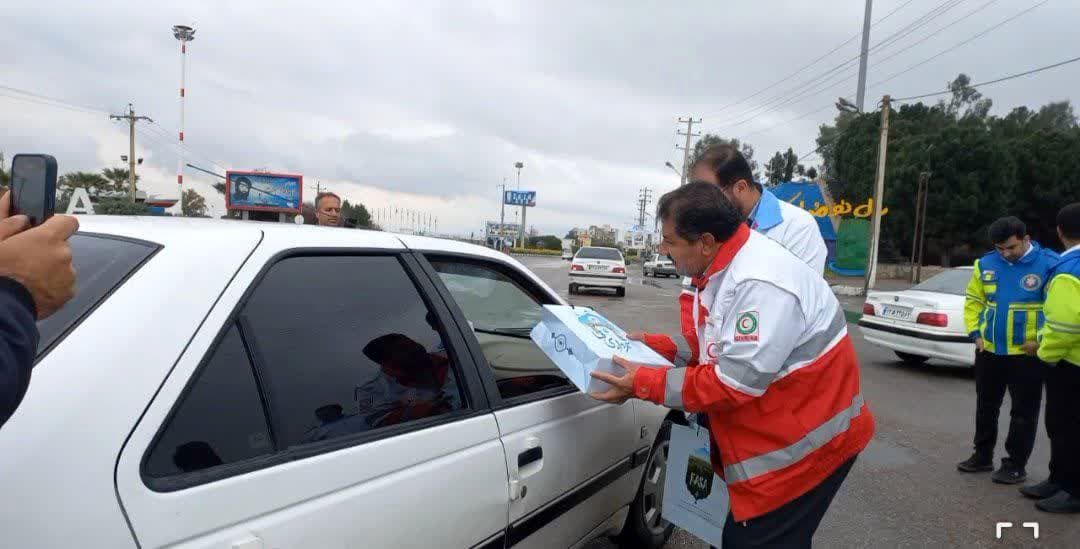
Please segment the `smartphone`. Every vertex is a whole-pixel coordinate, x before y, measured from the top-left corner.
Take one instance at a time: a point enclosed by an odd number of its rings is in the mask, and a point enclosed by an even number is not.
[[[41,154],[16,154],[12,160],[11,171],[12,215],[22,214],[28,216],[33,227],[42,223],[53,215],[55,207],[57,172],[57,162],[53,156]]]

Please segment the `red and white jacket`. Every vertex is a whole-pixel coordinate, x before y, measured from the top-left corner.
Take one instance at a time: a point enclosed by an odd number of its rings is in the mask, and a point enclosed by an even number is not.
[[[857,358],[840,304],[821,275],[772,240],[743,226],[724,244],[694,294],[694,319],[700,360],[680,369],[640,368],[634,378],[635,395],[671,408],[709,415],[714,470],[728,483],[733,517],[742,522],[777,509],[815,487],[869,444],[875,423],[861,393]],[[645,342],[672,361],[676,345],[668,336],[648,335]]]

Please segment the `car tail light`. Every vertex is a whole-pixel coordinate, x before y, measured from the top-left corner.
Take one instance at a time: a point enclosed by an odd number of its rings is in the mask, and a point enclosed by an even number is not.
[[[571,266],[571,270],[574,271],[584,271],[584,267],[582,265],[576,264],[572,264]]]
[[[918,314],[916,322],[917,324],[921,324],[938,327],[947,327],[948,323],[948,315],[943,313],[934,313],[924,312]]]
[[[614,267],[613,270],[614,273],[625,273],[626,271],[624,267]]]
[[[864,303],[863,308],[863,315],[875,316],[875,309],[872,303]]]

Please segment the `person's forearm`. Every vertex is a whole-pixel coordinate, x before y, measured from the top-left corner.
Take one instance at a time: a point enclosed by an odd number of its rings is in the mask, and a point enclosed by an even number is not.
[[[32,299],[25,287],[10,278],[0,277],[0,427],[14,413],[26,393],[37,348],[39,336],[36,324],[36,313]]]

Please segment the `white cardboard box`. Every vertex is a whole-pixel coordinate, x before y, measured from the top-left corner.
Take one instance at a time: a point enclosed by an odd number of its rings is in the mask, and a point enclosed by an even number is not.
[[[601,371],[624,375],[626,370],[612,363],[612,356],[619,355],[637,363],[658,367],[672,367],[671,363],[641,342],[628,340],[624,331],[598,313],[588,308],[557,305],[545,305],[542,320],[531,332],[530,337],[541,349],[580,390],[586,393],[607,390],[611,386],[589,376],[592,371]]]

